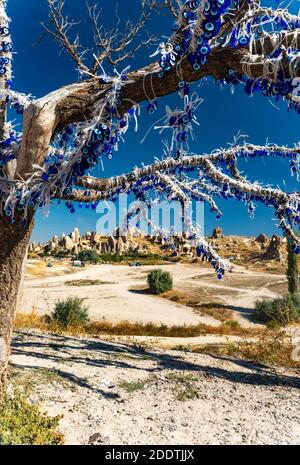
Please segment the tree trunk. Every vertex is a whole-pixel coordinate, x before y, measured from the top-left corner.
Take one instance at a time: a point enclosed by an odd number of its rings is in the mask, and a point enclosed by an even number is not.
[[[13,329],[13,325],[19,301],[24,271],[24,265],[27,255],[27,251],[34,223],[33,218],[29,218],[27,225],[25,227],[17,217],[15,224],[9,224],[9,220],[4,216],[0,216],[0,389],[5,386],[6,380],[7,370],[10,354],[10,348]]]

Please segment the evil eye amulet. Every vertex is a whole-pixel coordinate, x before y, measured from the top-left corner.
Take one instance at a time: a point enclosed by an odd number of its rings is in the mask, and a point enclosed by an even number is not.
[[[192,11],[193,10],[199,7],[201,3],[201,1],[199,0],[187,0],[185,4],[185,6],[189,7]]]
[[[150,115],[154,114],[157,109],[158,105],[157,102],[153,102],[151,103],[147,106],[147,110]]]
[[[12,50],[12,44],[8,43],[4,45],[3,48],[5,52],[11,52]]]
[[[175,50],[177,54],[182,54],[183,52],[183,47],[179,44],[178,43],[175,47]]]
[[[250,38],[246,36],[241,36],[243,37],[240,37],[238,41],[239,45],[243,46],[247,46],[250,42]]]
[[[187,142],[188,140],[188,136],[186,132],[182,132],[184,133],[179,133],[177,137],[178,142]]]

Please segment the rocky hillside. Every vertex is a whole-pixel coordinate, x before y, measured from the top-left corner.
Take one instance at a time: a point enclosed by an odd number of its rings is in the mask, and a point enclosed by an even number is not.
[[[175,236],[168,243],[163,237],[145,235],[139,230],[130,230],[126,237],[118,234],[102,236],[96,232],[82,234],[76,227],[70,235],[63,234],[59,237],[55,235],[48,243],[31,243],[29,250],[31,256],[45,255],[54,257],[63,254],[75,255],[84,250],[94,250],[101,254],[115,254],[124,255],[133,252],[141,256],[151,254],[168,256],[180,259],[196,259],[196,251],[191,242],[183,235],[179,234]],[[221,228],[216,228],[213,232],[212,236],[207,239],[222,256],[240,265],[264,267],[277,269],[285,265],[286,257],[286,239],[274,235],[271,239],[262,233],[257,237],[223,236]]]

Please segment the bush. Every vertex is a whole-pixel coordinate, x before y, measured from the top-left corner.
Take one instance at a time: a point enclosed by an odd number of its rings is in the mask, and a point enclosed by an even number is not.
[[[40,412],[37,407],[30,404],[24,399],[18,395],[12,398],[7,396],[0,398],[0,445],[63,445],[63,435],[55,432],[61,417],[51,418]]]
[[[103,254],[99,255],[99,261],[102,263],[120,263],[123,261],[123,257],[118,254],[110,254],[106,253],[108,254]]]
[[[76,258],[81,261],[84,262],[86,262],[94,264],[98,264],[100,260],[100,255],[94,250],[85,250],[80,252],[79,252]]]
[[[82,326],[89,322],[88,312],[88,308],[83,305],[84,299],[76,298],[67,298],[69,299],[57,301],[56,303],[54,312],[52,314],[52,320],[60,326],[66,328],[70,326]]]
[[[256,320],[263,323],[273,324],[276,323],[284,326],[296,321],[300,318],[300,297],[296,294],[290,294],[282,298],[278,298],[270,301],[264,300],[256,302],[255,307],[255,313],[254,315]]]
[[[151,292],[155,294],[159,294],[172,290],[173,286],[173,280],[169,272],[164,272],[161,270],[157,269],[149,273],[148,277],[148,281],[149,287]]]

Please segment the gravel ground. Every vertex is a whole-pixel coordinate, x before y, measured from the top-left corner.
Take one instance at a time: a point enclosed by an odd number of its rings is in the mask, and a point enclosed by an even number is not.
[[[150,349],[136,344],[115,343],[106,340],[57,336],[33,331],[23,331],[15,334],[11,367],[11,383],[29,389],[31,402],[36,403],[51,415],[63,415],[59,428],[65,434],[66,444],[165,444],[169,445],[198,444],[300,444],[300,373],[250,364],[241,360],[172,351]]]

